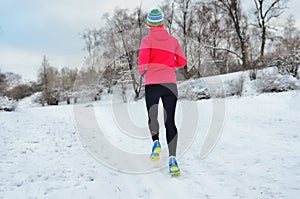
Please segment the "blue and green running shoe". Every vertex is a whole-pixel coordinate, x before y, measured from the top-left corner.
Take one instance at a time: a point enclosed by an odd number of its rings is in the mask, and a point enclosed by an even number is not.
[[[174,176],[175,175],[180,175],[180,173],[181,173],[177,162],[175,157],[174,156],[170,156],[169,163],[169,173]]]
[[[159,157],[161,150],[161,146],[159,142],[159,140],[155,140],[153,143],[152,151],[150,156],[150,160],[152,161],[156,161],[160,160],[160,155]]]

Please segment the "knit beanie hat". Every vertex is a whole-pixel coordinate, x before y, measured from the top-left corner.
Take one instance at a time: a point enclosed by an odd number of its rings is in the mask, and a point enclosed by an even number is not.
[[[148,14],[147,19],[147,25],[151,27],[155,27],[160,26],[164,24],[164,18],[163,13],[157,8],[152,9]]]

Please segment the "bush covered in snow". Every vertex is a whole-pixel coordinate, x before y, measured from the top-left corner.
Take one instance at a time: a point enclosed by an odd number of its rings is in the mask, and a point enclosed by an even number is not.
[[[206,84],[203,79],[199,79],[195,80],[192,80],[179,82],[178,85],[178,94],[180,99],[195,100],[207,99],[211,98],[211,97],[209,93],[208,88]]]
[[[48,89],[43,91],[42,90],[42,95],[40,99],[40,103],[44,106],[45,104],[50,105],[58,105],[59,101],[59,99],[60,91],[55,89]]]
[[[224,87],[226,96],[242,96],[242,95],[244,88],[245,77],[243,75],[239,75],[237,78],[225,80],[224,83]]]
[[[278,92],[282,92],[292,90],[300,89],[300,80],[294,77],[290,74],[286,74],[284,75],[279,72],[277,67],[271,67],[273,68],[268,68],[258,71],[256,80],[250,80],[248,72],[240,72],[223,75],[219,76],[202,78],[179,82],[178,85],[179,94],[179,98],[191,100],[197,100],[213,98],[221,98],[233,96],[246,96],[253,95],[261,93]]]
[[[0,112],[1,110],[8,111],[14,111],[16,109],[17,105],[17,104],[16,100],[11,99],[7,97],[0,97]]]
[[[299,80],[290,75],[273,74],[263,73],[263,74],[259,76],[255,82],[257,87],[257,92],[260,93],[278,92],[282,92],[286,91],[299,89]]]
[[[241,96],[243,92],[244,84],[244,76],[243,76],[239,73],[230,78],[226,78],[222,80],[222,78],[215,76],[217,77],[209,77],[191,80],[187,81],[179,82],[178,86],[179,94],[179,98],[191,100],[199,100],[213,98],[211,97],[218,98],[223,98],[229,96],[235,96],[233,95]]]
[[[273,63],[272,64],[278,68],[279,75],[280,74],[285,75],[290,75],[296,78],[298,77],[298,73],[300,62],[300,51],[298,50],[293,50],[295,51],[288,52],[284,54],[278,56],[273,59]]]
[[[18,108],[24,108],[35,107],[39,107],[42,105],[39,102],[39,98],[40,100],[42,94],[41,92],[37,92],[35,93],[30,96],[24,98],[18,101]]]

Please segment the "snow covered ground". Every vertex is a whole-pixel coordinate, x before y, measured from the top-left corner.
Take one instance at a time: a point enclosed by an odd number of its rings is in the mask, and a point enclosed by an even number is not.
[[[124,170],[109,165],[110,159],[118,156],[106,156],[107,162],[99,161],[90,147],[84,143],[84,136],[89,137],[91,132],[79,132],[80,124],[77,120],[81,110],[88,110],[93,113],[107,140],[119,149],[130,154],[148,154],[151,148],[151,141],[146,132],[146,119],[143,99],[137,102],[131,101],[127,104],[115,104],[115,108],[107,101],[101,101],[93,104],[81,105],[79,109],[67,105],[48,107],[26,107],[27,102],[20,103],[16,112],[0,112],[0,198],[10,199],[27,198],[137,198],[201,198],[218,199],[263,198],[298,199],[300,192],[300,91],[293,91],[288,93],[266,94],[237,98],[233,97],[225,99],[225,115],[222,134],[213,151],[205,158],[201,158],[200,152],[203,145],[203,141],[212,121],[213,99],[194,102],[180,101],[177,113],[177,121],[180,129],[183,119],[194,119],[187,116],[183,117],[183,109],[189,105],[196,106],[199,111],[197,127],[197,131],[192,140],[184,152],[179,150],[179,163],[183,172],[180,177],[173,178],[168,175],[167,168],[167,155],[164,151],[160,163],[144,162],[154,168],[136,173],[131,169],[130,165],[137,165],[135,161],[128,161]],[[118,125],[122,123],[114,113],[116,106],[119,110],[128,110],[131,122],[140,128],[145,130],[140,137],[136,135],[129,135]],[[184,145],[185,136],[190,136],[189,132],[180,131],[179,148]],[[165,152],[164,132],[162,129],[161,138]],[[99,140],[99,147],[103,143]]]

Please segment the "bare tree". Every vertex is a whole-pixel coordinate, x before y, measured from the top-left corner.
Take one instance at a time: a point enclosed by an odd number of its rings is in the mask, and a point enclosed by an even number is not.
[[[139,30],[139,40],[140,42],[145,34],[144,28],[145,24],[145,21],[144,21],[147,15],[144,11],[143,13],[142,6],[142,0],[141,1],[140,6],[135,9],[134,12],[135,13],[136,13],[137,20],[136,21],[137,26]]]
[[[190,0],[174,0],[174,1],[176,8],[176,13],[178,13],[178,14],[174,16],[175,21],[179,31],[178,34],[181,38],[183,42],[183,50],[186,56],[187,54],[188,56],[188,38],[190,37],[191,29],[192,31],[193,17],[194,1]],[[183,74],[186,78],[187,77],[187,73],[188,71],[187,64],[183,69]]]
[[[293,16],[289,16],[286,20],[285,24],[283,28],[283,34],[281,40],[282,51],[286,51],[288,52],[295,51],[300,49],[300,31],[297,29],[296,24],[295,18]]]
[[[167,1],[163,1],[162,5],[160,7],[162,10],[164,14],[164,22],[166,29],[170,32],[168,33],[173,34],[174,30],[174,16],[175,8],[175,4],[173,0],[165,0]]]
[[[232,50],[230,50],[232,41],[237,37],[232,36],[232,24],[228,15],[220,14],[222,11],[215,1],[209,1],[205,3],[200,2],[196,4],[195,16],[193,30],[197,30],[196,34],[193,35],[202,48],[202,54],[207,54],[208,56],[205,65],[210,67],[212,70],[214,67],[214,70],[208,73],[202,75],[215,75],[229,71],[228,67],[228,63],[230,60],[230,54],[234,54],[235,56],[240,57],[240,55]],[[201,54],[199,54],[197,59],[203,59]]]
[[[287,5],[288,0],[253,0],[255,4],[255,9],[256,7],[255,13],[257,20],[258,27],[261,31],[261,42],[260,57],[263,57],[265,52],[265,48],[267,37],[267,30],[271,28],[270,24],[272,20],[277,18],[283,13],[286,8],[286,3]]]
[[[47,72],[47,71],[50,66],[49,62],[46,56],[44,54],[43,58],[40,69],[39,68],[38,80],[43,86],[45,90],[48,86],[49,88],[49,76]]]
[[[248,47],[247,43],[248,38],[246,34],[247,22],[246,24],[245,20],[243,24],[243,19],[245,19],[242,13],[240,5],[240,0],[217,0],[220,4],[221,8],[228,14],[231,19],[234,26],[235,32],[237,36],[239,41],[239,45],[241,53],[241,57],[243,70],[247,69],[249,65],[248,54]]]
[[[210,51],[205,49],[205,45],[210,45],[211,41],[211,34],[215,34],[213,33],[219,30],[214,30],[210,29],[212,12],[211,8],[209,4],[205,4],[198,2],[195,6],[195,8],[193,18],[193,22],[190,34],[190,38],[194,41],[188,45],[188,49],[189,54],[188,54],[190,66],[189,76],[194,75],[198,76],[205,75],[206,73],[203,69],[206,67],[202,67],[203,63],[205,59],[206,55],[204,55]],[[192,74],[195,73],[196,71],[196,74]]]
[[[98,62],[98,60],[99,56],[98,56],[100,49],[100,40],[101,34],[100,36],[100,31],[96,29],[87,29],[83,32],[82,36],[82,40],[83,38],[85,42],[85,46],[84,48],[88,53],[88,57],[85,58],[86,63],[90,68],[91,66],[92,70],[96,67],[95,66]]]
[[[68,90],[72,88],[73,88],[73,86],[77,77],[78,70],[77,68],[73,69],[72,69],[65,67],[60,70],[60,80],[61,78],[60,85],[61,83],[60,87],[64,90]]]

